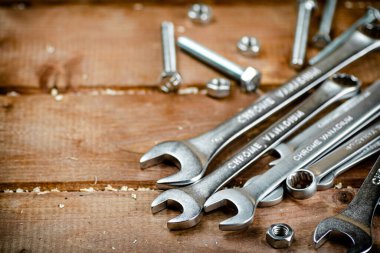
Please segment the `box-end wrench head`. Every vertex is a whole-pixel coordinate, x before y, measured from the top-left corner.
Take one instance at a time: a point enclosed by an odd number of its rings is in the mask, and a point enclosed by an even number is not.
[[[316,248],[320,247],[329,237],[334,235],[330,232],[336,231],[347,236],[352,241],[353,245],[347,252],[367,252],[372,248],[373,240],[371,231],[372,229],[372,219],[380,197],[380,157],[379,157],[360,188],[357,194],[345,210],[335,216],[325,219],[318,224],[313,236],[313,240]]]
[[[178,189],[171,189],[166,191],[157,197],[153,202],[151,206],[152,212],[155,213],[169,206],[173,206],[183,211],[183,213],[174,219],[168,221],[167,225],[169,229],[181,229],[191,227],[198,223],[202,214],[202,208],[207,198],[237,175],[262,156],[274,146],[300,127],[319,112],[333,103],[345,98],[350,95],[352,96],[358,93],[359,88],[356,84],[351,85],[335,82],[329,79],[322,84],[309,98],[293,109],[255,138],[230,159],[197,183]]]

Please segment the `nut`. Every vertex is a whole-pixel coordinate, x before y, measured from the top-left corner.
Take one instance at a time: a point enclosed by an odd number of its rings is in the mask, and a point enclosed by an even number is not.
[[[290,246],[294,238],[294,232],[292,228],[288,225],[284,223],[278,223],[270,226],[266,233],[266,239],[267,241],[272,247],[277,249],[282,248],[286,248]]]
[[[214,78],[208,82],[206,86],[207,88],[207,95],[208,95],[215,98],[223,98],[229,96],[231,87],[230,81],[228,79],[220,78]]]
[[[205,4],[197,3],[191,6],[188,11],[188,16],[193,22],[201,24],[206,24],[210,23],[213,17],[213,15],[211,7]]]
[[[250,36],[244,36],[238,41],[237,46],[238,50],[244,55],[253,56],[257,55],[260,51],[260,43],[257,38]]]

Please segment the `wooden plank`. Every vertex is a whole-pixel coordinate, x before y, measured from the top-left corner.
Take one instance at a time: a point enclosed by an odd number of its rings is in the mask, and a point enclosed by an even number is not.
[[[136,199],[132,198],[130,192],[61,193],[51,193],[40,195],[33,193],[8,194],[0,193],[0,224],[2,228],[0,232],[0,252],[44,252],[48,251],[61,252],[237,252],[279,252],[266,244],[265,237],[265,231],[272,223],[285,222],[295,229],[296,239],[289,250],[293,252],[315,252],[311,238],[316,225],[323,219],[336,213],[344,208],[351,200],[356,192],[352,189],[340,189],[318,193],[313,198],[301,201],[287,199],[279,205],[271,208],[259,208],[256,213],[254,223],[248,230],[240,232],[223,232],[218,229],[218,222],[232,215],[231,211],[227,209],[209,214],[204,216],[200,224],[192,229],[170,232],[166,227],[166,221],[179,213],[172,210],[165,210],[155,215],[151,214],[149,206],[152,200],[157,196],[159,192],[134,192]],[[345,247],[338,242],[327,241],[318,252],[345,252]],[[380,236],[379,217],[375,215],[374,230],[375,245],[372,252],[378,252],[380,248],[379,240]],[[65,206],[59,209],[60,204]]]
[[[168,165],[162,165],[143,170],[139,168],[139,157],[158,142],[174,139],[178,140],[193,137],[210,129],[231,116],[256,99],[255,95],[243,95],[239,92],[234,92],[232,97],[222,100],[211,99],[202,94],[182,96],[148,92],[139,94],[128,94],[112,96],[104,95],[64,95],[61,101],[56,101],[51,95],[24,95],[16,97],[0,96],[0,120],[1,124],[0,139],[0,190],[22,188],[32,189],[37,186],[49,189],[56,187],[62,190],[76,190],[90,186],[101,188],[108,184],[116,186],[128,185],[133,187],[142,186],[154,186],[156,180],[175,172],[175,168]],[[256,163],[251,170],[235,180],[234,184],[241,184],[248,178],[269,168],[267,164],[273,157],[269,156]],[[344,178],[343,183],[358,187],[371,165],[363,165],[363,170],[359,168]],[[235,151],[247,140],[243,139],[223,153],[218,160],[222,160]],[[248,133],[248,138],[264,128],[266,124]],[[94,180],[99,184],[94,186]],[[217,162],[212,168],[217,167]]]
[[[3,91],[16,90],[24,92],[47,90],[56,84],[61,90],[100,87],[116,87],[121,88],[141,86],[156,87],[161,69],[161,48],[159,26],[164,19],[174,21],[178,35],[186,35],[200,42],[243,66],[251,65],[263,71],[263,86],[281,84],[295,73],[288,65],[293,39],[296,11],[294,1],[262,1],[245,4],[228,5],[222,4],[213,6],[216,19],[213,24],[206,26],[193,25],[186,16],[187,5],[159,5],[155,4],[135,5],[131,4],[121,5],[76,5],[38,6],[21,10],[16,8],[0,8],[0,24],[2,28],[0,35],[0,86]],[[184,85],[204,85],[208,79],[221,75],[182,53],[178,53],[179,69],[184,79]],[[363,14],[365,5],[361,6],[341,4],[337,11],[334,27],[335,34],[339,34]],[[378,53],[370,56],[346,70],[359,76],[367,83],[380,77],[376,67],[380,65]],[[237,41],[243,34],[252,34],[262,42],[262,54],[256,58],[248,58],[239,54],[235,47]],[[314,34],[318,26],[318,20],[314,19],[310,34]],[[312,56],[317,51],[312,49],[308,53]]]

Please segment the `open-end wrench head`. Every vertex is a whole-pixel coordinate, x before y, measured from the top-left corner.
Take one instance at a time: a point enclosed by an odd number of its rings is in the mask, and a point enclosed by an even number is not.
[[[245,191],[241,188],[235,188],[231,189],[227,189],[216,192],[212,196],[208,198],[204,205],[205,212],[209,212],[221,207],[229,204],[233,204],[237,210],[237,214],[230,218],[219,223],[219,229],[225,231],[232,231],[241,230],[246,228],[252,223],[256,207],[253,203],[253,201]]]
[[[180,215],[172,219],[167,222],[167,227],[171,230],[186,229],[194,226],[199,223],[202,216],[202,207],[189,195],[183,191],[175,189],[171,189],[162,193],[153,201],[151,205],[151,209],[152,213],[156,213],[164,209],[169,206],[178,208],[183,211]]]
[[[299,169],[301,170],[296,171],[287,177],[286,182],[286,188],[288,192],[289,192],[291,196],[297,199],[304,199],[308,198],[312,196],[316,193],[317,189],[317,184],[316,179],[313,173],[308,170],[303,169]]]
[[[262,199],[258,204],[258,207],[268,207],[276,205],[280,203],[283,199],[284,193],[284,189],[282,185],[279,186],[269,194]],[[255,184],[255,181],[259,180],[260,174],[249,179],[244,185]]]
[[[314,233],[313,239],[316,248],[320,247],[323,243],[329,239],[329,237],[333,235],[331,232],[335,231],[345,235],[352,241],[353,245],[348,251],[352,253],[357,252],[368,252],[371,248],[373,243],[371,235],[371,229],[363,224],[354,225],[356,222],[352,220],[348,217],[341,214],[336,215],[338,216],[331,217],[326,219],[319,223]]]
[[[181,171],[167,177],[161,179],[157,181],[158,188],[163,189],[172,188],[172,184],[178,184],[183,185],[190,184],[198,180],[202,176],[203,166],[201,160],[191,148],[191,147],[184,142],[178,141],[166,141],[168,142],[163,142],[155,146],[141,157],[140,162],[140,167],[144,169],[152,166],[156,165],[165,161],[170,161],[176,165]]]

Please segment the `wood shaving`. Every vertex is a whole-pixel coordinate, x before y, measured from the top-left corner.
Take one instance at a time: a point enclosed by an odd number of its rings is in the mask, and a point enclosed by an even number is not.
[[[122,186],[120,189],[120,191],[128,191],[128,186]]]
[[[11,97],[16,97],[20,95],[20,94],[15,91],[10,91],[12,92],[9,92],[5,95]]]
[[[19,188],[18,189],[17,188],[15,192],[18,193],[23,193],[25,191],[23,189]]]
[[[131,197],[136,200],[137,199],[137,195],[133,193],[132,192]]]
[[[153,191],[153,189],[152,188],[140,187],[136,189],[138,190],[136,191]]]
[[[94,176],[94,184],[96,185],[98,180],[97,176]]]
[[[187,88],[179,89],[178,92],[179,95],[197,94],[199,93],[199,89],[196,87],[189,87]]]
[[[336,189],[341,189],[342,187],[342,183],[340,182],[333,187]]]
[[[136,238],[133,242],[133,244],[137,243],[137,239]]]
[[[43,195],[46,194],[51,192],[49,191],[44,191],[42,192],[38,192],[37,195]]]
[[[110,185],[107,185],[104,189],[104,191],[118,191],[118,189],[114,188]]]
[[[51,188],[51,192],[60,192],[60,190],[56,188],[52,189]]]
[[[59,208],[64,208],[65,206],[65,205],[61,203],[61,204],[58,205]]]
[[[56,97],[59,93],[58,89],[54,88],[52,88],[50,92],[51,95],[55,97],[55,95]]]
[[[7,189],[3,191],[5,192],[3,193],[13,193],[13,190]]]
[[[40,190],[40,187],[36,187],[31,191],[33,192],[38,193],[42,192]]]
[[[95,192],[94,188],[90,187],[88,188],[84,188],[80,189],[80,192]]]
[[[59,94],[60,95],[55,96],[55,100],[58,101],[62,101],[63,99],[63,95]]]

